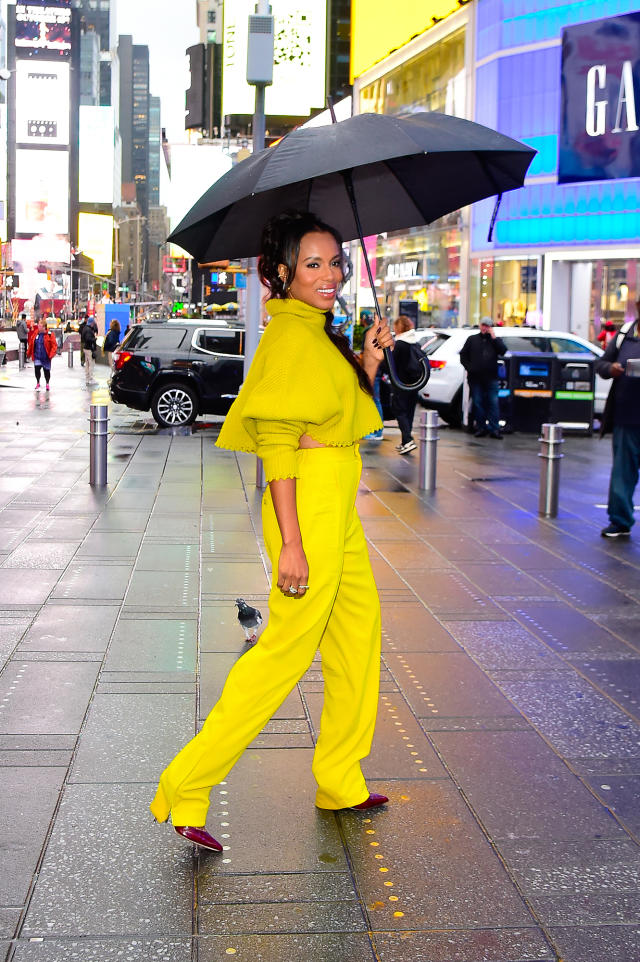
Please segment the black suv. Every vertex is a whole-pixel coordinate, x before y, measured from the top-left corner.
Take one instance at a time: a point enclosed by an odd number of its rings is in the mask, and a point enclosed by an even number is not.
[[[109,384],[110,395],[114,401],[138,410],[151,411],[157,423],[162,427],[184,426],[192,423],[199,414],[226,414],[237,395],[243,379],[243,360],[244,330],[198,322],[167,322],[141,324],[130,329],[113,357],[114,368]]]

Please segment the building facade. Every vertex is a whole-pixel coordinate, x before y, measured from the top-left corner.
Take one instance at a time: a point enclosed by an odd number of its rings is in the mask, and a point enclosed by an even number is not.
[[[487,240],[494,199],[481,202],[436,224],[377,238],[373,249],[382,304],[389,314],[397,313],[403,300],[418,301],[420,324],[445,325],[475,324],[485,315],[500,323],[542,325],[593,337],[604,320],[619,322],[634,314],[633,304],[640,290],[640,206],[637,175],[637,77],[640,60],[640,29],[632,0],[591,0],[578,5],[562,0],[551,0],[535,11],[527,0],[477,0],[431,26],[355,78],[354,111],[395,112],[438,109],[486,124],[539,150],[522,189],[504,194],[491,243]]]

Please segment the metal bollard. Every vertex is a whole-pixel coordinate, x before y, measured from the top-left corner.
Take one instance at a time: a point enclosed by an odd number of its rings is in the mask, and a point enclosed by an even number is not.
[[[563,457],[560,447],[564,442],[562,436],[562,427],[557,424],[542,424],[542,436],[538,439],[541,443],[541,450],[538,455],[541,459],[539,502],[539,515],[546,517],[556,517],[558,510],[558,504],[560,469],[560,462]]]
[[[70,341],[67,349],[68,357],[68,367],[73,369],[74,363],[74,355],[73,346]]]
[[[432,493],[436,487],[436,481],[438,429],[438,413],[430,410],[422,413],[420,420],[419,433],[419,474],[418,485],[419,489]]]
[[[20,341],[19,344],[18,352],[19,370],[24,370],[26,363],[26,348],[24,342]]]
[[[264,475],[264,469],[262,460],[258,457],[256,457],[256,486],[258,490],[264,490],[267,486]]]
[[[108,404],[90,404],[90,425],[89,429],[90,439],[90,486],[103,487],[107,485],[107,451],[108,429]]]

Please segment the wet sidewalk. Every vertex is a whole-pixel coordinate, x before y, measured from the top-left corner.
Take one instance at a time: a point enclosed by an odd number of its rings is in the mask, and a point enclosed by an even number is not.
[[[119,407],[112,408],[108,489],[99,493],[88,486],[87,396],[80,367],[70,371],[57,359],[49,398],[35,397],[30,370],[0,374],[0,726],[0,945],[11,962],[216,961],[233,957],[244,962],[589,962],[638,962],[640,955],[640,534],[625,543],[602,540],[611,445],[592,438],[570,438],[564,446],[559,517],[546,522],[537,516],[539,462],[535,437],[514,435],[500,442],[442,429],[436,495],[417,495],[417,460],[396,455],[397,431],[387,429],[383,443],[363,445],[364,474],[358,499],[383,605],[383,660],[379,717],[373,751],[364,766],[371,789],[391,796],[386,810],[367,814],[317,812],[310,762],[322,704],[320,662],[307,674],[213,797],[207,828],[226,845],[222,856],[197,855],[167,827],[154,825],[147,808],[160,770],[202,722],[245,644],[233,600],[241,594],[265,612],[269,577],[262,541],[253,460],[214,449],[215,427],[175,436],[157,431],[149,418]]]

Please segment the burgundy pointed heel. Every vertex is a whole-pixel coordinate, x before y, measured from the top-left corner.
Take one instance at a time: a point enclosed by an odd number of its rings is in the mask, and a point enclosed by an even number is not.
[[[381,794],[371,793],[367,799],[356,805],[350,806],[350,810],[361,811],[381,806],[387,803],[389,800],[387,796]]]
[[[200,847],[210,851],[219,852],[223,851],[223,846],[203,828],[188,826],[174,826],[175,831],[182,837],[187,840]]]

